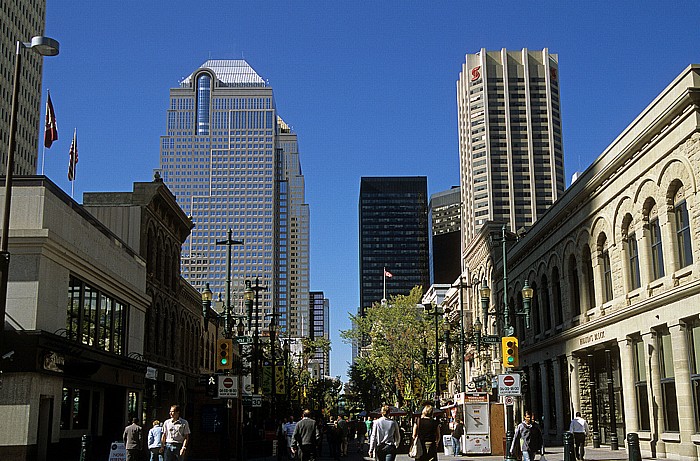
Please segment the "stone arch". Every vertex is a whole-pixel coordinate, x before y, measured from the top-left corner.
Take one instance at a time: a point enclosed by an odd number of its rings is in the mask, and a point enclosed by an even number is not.
[[[692,172],[692,168],[687,158],[673,156],[669,158],[666,164],[662,167],[659,175],[658,184],[659,190],[663,191],[667,191],[667,197],[672,188],[673,181],[681,181],[688,189],[688,193],[697,194],[697,188],[696,179]]]
[[[624,226],[623,222],[626,215],[634,216],[634,203],[631,197],[625,196],[618,201],[614,214],[612,228],[613,226],[613,232],[610,236],[615,244],[624,241],[625,237],[623,234],[623,230]]]

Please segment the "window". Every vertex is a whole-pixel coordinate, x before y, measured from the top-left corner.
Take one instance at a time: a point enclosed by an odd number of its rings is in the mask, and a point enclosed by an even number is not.
[[[648,396],[647,379],[645,353],[645,346],[643,340],[639,339],[634,342],[635,378],[635,395],[637,407],[637,413],[639,429],[644,430],[650,430],[650,418]]]
[[[570,299],[572,308],[572,312],[573,316],[577,316],[581,314],[580,294],[579,285],[579,277],[577,267],[577,263],[574,255],[571,255],[569,259],[569,275]]]
[[[632,233],[627,235],[626,243],[629,267],[629,276],[630,290],[638,289],[641,285],[638,248],[635,234]]]
[[[688,266],[693,262],[688,211],[686,201],[683,200],[674,206],[676,233],[678,267],[681,268]]]
[[[610,258],[609,254],[609,250],[606,248],[601,254],[601,261],[603,268],[603,272],[604,276],[603,285],[604,283],[603,289],[605,297],[604,302],[611,301],[613,297],[612,282],[612,272]]]
[[[652,272],[653,280],[659,279],[665,275],[663,257],[663,250],[661,236],[661,231],[658,217],[655,217],[649,220],[651,254],[652,258]]]
[[[592,309],[596,306],[595,293],[594,274],[593,270],[592,263],[590,248],[587,246],[585,246],[583,252],[583,269],[588,293],[588,307]]]
[[[84,430],[89,428],[92,392],[88,389],[84,389],[68,387],[64,387],[62,394],[61,413],[60,430]]]
[[[673,358],[673,347],[670,332],[666,331],[659,334],[659,354],[661,378],[662,394],[664,406],[664,417],[666,432],[679,432],[679,422],[677,404]]]
[[[690,359],[690,376],[694,403],[695,419],[695,428],[696,432],[700,432],[700,321],[696,320],[689,328],[689,351],[691,356]]]
[[[69,284],[68,301],[66,321],[66,330],[68,338],[86,345],[118,354],[123,354],[125,349],[125,325],[126,305],[108,294],[101,292],[97,289],[92,287],[75,277],[71,276]]]

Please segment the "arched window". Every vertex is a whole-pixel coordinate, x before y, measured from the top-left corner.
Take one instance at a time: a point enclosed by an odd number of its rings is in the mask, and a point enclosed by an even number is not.
[[[554,306],[554,326],[559,325],[563,323],[563,309],[561,293],[561,287],[560,276],[558,267],[555,266],[552,270],[552,287],[553,297],[552,301]]]
[[[641,285],[641,281],[639,263],[639,252],[635,232],[631,229],[632,221],[632,215],[628,213],[623,219],[622,228],[622,236],[625,247],[628,267],[628,275],[629,291],[639,288]]]
[[[594,273],[592,263],[591,252],[589,246],[585,245],[582,252],[583,268],[587,291],[589,304],[588,307],[592,309],[596,306],[595,291],[594,277]]]
[[[579,277],[575,255],[570,255],[569,259],[568,268],[569,298],[573,316],[577,316],[581,314],[580,292],[579,285]]]
[[[661,231],[658,214],[657,205],[652,199],[648,199],[645,208],[645,217],[648,223],[649,235],[649,241],[648,239],[651,257],[652,280],[659,279],[665,275],[663,255],[663,249]]]
[[[531,304],[531,325],[534,329],[534,334],[537,335],[541,333],[540,318],[540,308],[539,303],[540,295],[539,288],[535,282],[533,282],[532,287],[534,295]]]
[[[685,198],[685,192],[682,183],[676,181],[673,185],[676,189],[673,199],[673,209],[676,238],[677,268],[679,269],[688,266],[693,262],[689,215]]]
[[[541,289],[542,311],[543,318],[544,324],[544,331],[551,330],[551,311],[549,291],[549,285],[547,276],[543,274],[541,281]]]
[[[210,109],[211,87],[211,78],[208,74],[204,73],[197,78],[197,87],[196,91],[197,97],[197,135],[209,135],[210,123]]]
[[[603,273],[602,287],[603,295],[603,302],[607,302],[613,300],[612,271],[607,238],[605,234],[601,233],[598,239],[599,262],[601,265]]]

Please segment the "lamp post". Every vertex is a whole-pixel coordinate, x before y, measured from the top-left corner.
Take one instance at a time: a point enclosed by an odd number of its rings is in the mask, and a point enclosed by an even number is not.
[[[227,339],[232,337],[231,308],[231,254],[233,245],[241,245],[245,242],[242,240],[232,240],[232,229],[229,227],[226,240],[222,240],[216,241],[216,245],[227,245],[227,277],[226,284],[227,294],[224,319],[224,335]]]
[[[255,280],[255,286],[253,286],[249,280],[245,280],[245,286],[244,297],[248,311],[249,319],[249,327],[251,326],[253,301],[255,302],[255,321],[253,339],[253,356],[252,360],[253,370],[253,386],[255,395],[259,393],[258,372],[258,352],[259,330],[259,293],[267,289],[267,287],[260,285],[258,276]]]
[[[6,312],[9,272],[10,254],[8,250],[9,225],[11,206],[12,185],[14,169],[14,160],[19,103],[18,101],[20,90],[20,78],[22,66],[22,49],[30,49],[42,56],[56,56],[59,52],[59,41],[43,36],[35,36],[28,42],[16,41],[15,65],[13,81],[13,87],[7,160],[5,176],[4,201],[0,247],[0,356],[3,351],[4,327]],[[0,360],[0,371],[2,362]]]
[[[206,325],[209,309],[211,308],[212,298],[213,294],[211,290],[208,281],[205,285],[205,288],[202,292],[202,301],[203,317],[206,329]]]
[[[276,395],[277,391],[276,378],[276,359],[275,354],[276,338],[278,325],[276,319],[280,314],[274,312],[265,316],[271,318],[269,327],[270,337],[270,348],[272,372],[271,399],[271,411],[273,419],[276,415]]]
[[[436,407],[439,407],[439,401],[440,403],[439,395],[440,391],[439,380],[439,340],[438,317],[441,313],[439,311],[438,306],[431,303],[423,305],[428,315],[434,316],[435,320],[434,324],[435,328],[435,346],[434,355],[435,389],[435,399]]]

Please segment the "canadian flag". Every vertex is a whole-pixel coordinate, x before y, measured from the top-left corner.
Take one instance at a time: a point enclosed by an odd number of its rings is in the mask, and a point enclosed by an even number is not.
[[[384,271],[384,276],[389,278],[393,277],[393,274],[388,271],[385,268]]]

